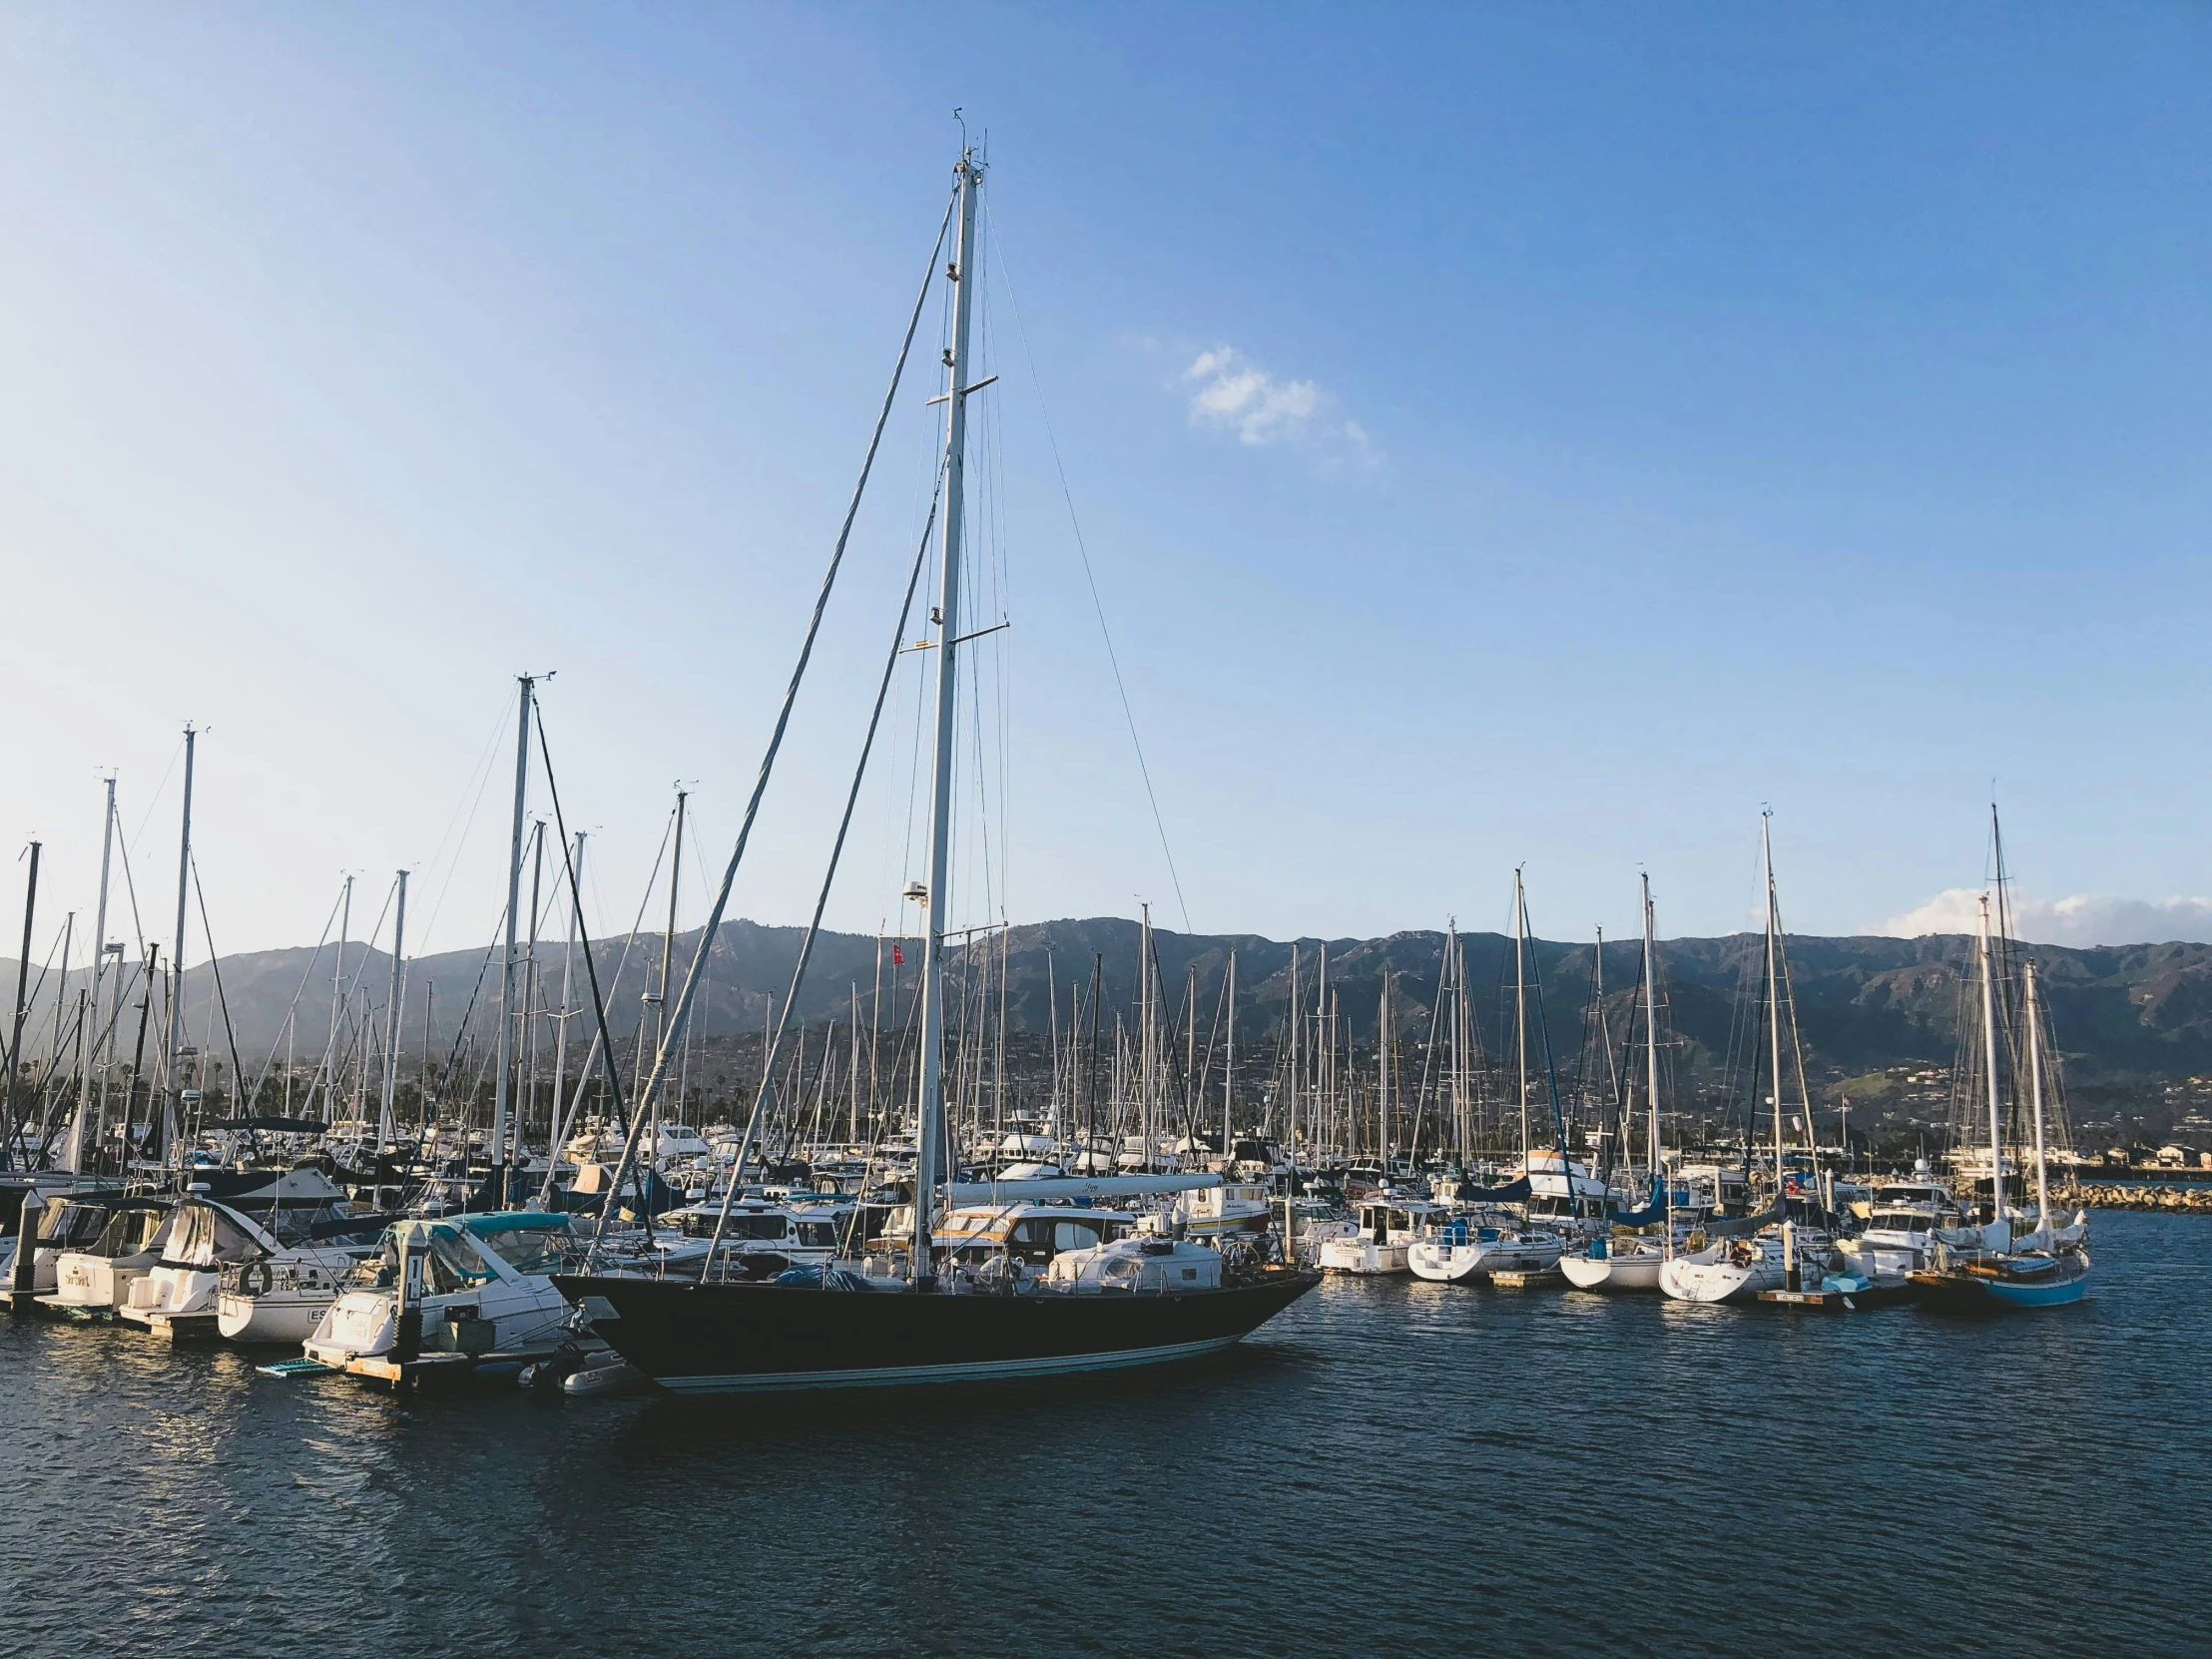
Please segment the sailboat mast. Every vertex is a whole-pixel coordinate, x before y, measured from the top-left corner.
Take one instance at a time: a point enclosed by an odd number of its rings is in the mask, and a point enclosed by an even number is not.
[[[395,1094],[401,1023],[402,973],[407,870],[396,871],[396,898],[391,970],[389,984],[378,1134],[375,1157],[380,1164],[386,1145],[394,1135]],[[424,1088],[426,1099],[427,1081],[425,1077]]]
[[[1979,966],[1989,1118],[1992,1186],[1990,1220],[1993,1224],[2003,1218],[2001,1114],[1997,1067],[1993,972],[1988,899],[1984,894],[1980,902]]]
[[[1236,953],[1231,951],[1228,963],[1223,1122],[1222,1167],[1227,1173],[1232,1160],[1233,1111],[1235,1060]]]
[[[1291,1058],[1289,1072],[1284,1145],[1291,1164],[1291,1190],[1296,1189],[1298,1108],[1303,1052],[1302,1032],[1304,1015],[1300,987],[1300,946],[1294,941],[1291,954],[1288,1007],[1289,1011]]]
[[[24,912],[23,936],[18,959],[18,979],[6,1055],[5,1106],[0,1115],[5,1124],[6,1140],[0,1143],[0,1168],[14,1168],[20,1151],[16,1107],[17,1084],[22,1070],[21,1048],[27,1013],[28,970],[33,948],[35,910],[42,843],[34,837],[27,846],[29,864]]]
[[[1661,1178],[1661,1112],[1656,1056],[1656,996],[1654,966],[1654,913],[1647,874],[1641,877],[1643,920],[1643,976],[1645,985],[1647,1098],[1649,1122],[1649,1170],[1654,1181]]]
[[[2040,1060],[2041,1042],[2037,976],[2033,961],[2023,963],[2026,1027],[2033,1119],[2034,1152],[2036,1167],[2038,1230],[2047,1233],[2050,1227],[2048,1196],[2042,1071]]]
[[[964,455],[973,283],[970,279],[976,249],[976,209],[983,168],[972,152],[965,150],[954,171],[958,187],[958,241],[946,276],[953,285],[953,323],[945,397],[947,407],[938,599],[933,618],[936,624],[935,718],[930,827],[930,862],[924,901],[922,1020],[919,1060],[917,1149],[911,1275],[917,1286],[934,1283],[930,1246],[935,1185],[942,1156],[943,953],[950,898],[948,852],[952,796],[959,584],[964,498]]]
[[[489,1161],[491,1168],[490,1196],[494,1208],[505,1208],[507,1196],[507,1135],[511,1101],[520,886],[525,830],[529,744],[533,715],[534,677],[518,676],[519,692],[516,763],[501,986],[500,1017],[496,1046],[494,1107]]]
[[[96,1030],[100,992],[107,955],[106,928],[115,810],[115,778],[105,780],[106,795],[100,879],[96,907],[94,946],[86,1007],[88,1016],[80,1022],[80,1079],[76,1109],[67,1145],[65,1168],[72,1173],[82,1173],[92,1070],[97,1061],[98,1034]]]
[[[1156,992],[1152,974],[1153,955],[1148,903],[1141,905],[1140,982],[1140,1049],[1139,1124],[1143,1153],[1143,1171],[1151,1174],[1153,1154],[1153,1090],[1156,1061],[1154,1012]]]
[[[179,885],[176,930],[173,936],[171,970],[176,989],[168,1002],[164,1050],[168,1064],[167,1087],[168,1112],[165,1124],[164,1156],[168,1155],[182,1126],[181,1006],[185,987],[182,975],[191,871],[191,818],[196,746],[196,731],[189,723],[185,729],[185,762],[181,826]]]
[[[1780,1037],[1780,1007],[1781,993],[1778,954],[1778,906],[1771,849],[1771,812],[1762,812],[1762,846],[1766,888],[1767,916],[1766,938],[1769,1023],[1771,1102],[1774,1118],[1776,1205],[1782,1206],[1785,1179],[1782,1080]]]
[[[343,981],[343,950],[349,930],[350,900],[354,877],[349,873],[343,877],[339,921],[334,958],[329,1032],[323,1066],[325,1124],[336,1121],[337,1116],[335,1094],[340,1023],[344,998]]]
[[[586,831],[577,830],[574,837],[572,867],[577,883],[572,889],[566,940],[564,946],[561,988],[561,1011],[556,1030],[554,1063],[555,1077],[549,1112],[549,1130],[556,1138],[548,1148],[548,1174],[557,1166],[560,1153],[558,1138],[566,1092],[566,1057],[570,1017],[573,1006],[573,959],[580,922],[580,906],[577,901],[583,865]]]
[[[1522,1170],[1527,1173],[1529,1154],[1528,1102],[1529,1084],[1527,1060],[1525,982],[1525,903],[1521,873],[1516,867],[1514,879],[1515,1036]]]

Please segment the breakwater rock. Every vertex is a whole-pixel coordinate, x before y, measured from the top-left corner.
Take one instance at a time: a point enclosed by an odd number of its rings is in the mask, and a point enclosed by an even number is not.
[[[2212,1215],[2212,1189],[2197,1187],[2097,1184],[2082,1184],[2053,1191],[2053,1199],[2070,1206],[2082,1206],[2094,1209],[2145,1211]]]

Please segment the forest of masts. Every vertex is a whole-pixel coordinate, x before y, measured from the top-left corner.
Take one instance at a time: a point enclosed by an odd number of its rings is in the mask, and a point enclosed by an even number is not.
[[[1205,981],[1194,965],[1177,985],[1163,975],[1147,928],[1135,996],[1113,1006],[1099,955],[1065,981],[1048,952],[1046,1030],[1010,1022],[1005,928],[971,929],[947,957],[946,1104],[966,1159],[984,1161],[1020,1133],[1163,1161],[1220,1149],[1224,1135],[1294,1144],[1316,1164],[1439,1158],[1468,1162],[1566,1142],[1579,1155],[1599,1136],[1636,1148],[1642,1132],[1615,1140],[1643,1092],[1640,991],[1593,986],[1571,1068],[1558,1065],[1536,995],[1501,987],[1496,1054],[1482,1043],[1457,934],[1447,935],[1432,1002],[1419,1002],[1385,971],[1372,1027],[1347,1007],[1324,946],[1304,960],[1294,948],[1287,997],[1257,1033],[1235,1028],[1235,955]],[[127,1124],[141,1158],[226,1121],[256,1116],[310,1120],[365,1139],[386,1122],[397,1141],[417,1141],[431,1125],[487,1128],[494,1095],[496,976],[465,988],[455,1036],[438,1042],[439,986],[397,987],[402,1017],[337,953],[328,1029],[304,1033],[294,1013],[258,1064],[239,1052],[219,966],[202,1006],[187,1009],[181,1086],[172,1094],[158,1039],[175,986],[155,948],[138,964],[115,963],[95,1010],[85,989],[52,1000],[42,1045],[24,1031],[9,1101],[22,1153],[35,1155],[87,1098],[87,1150],[112,1167]],[[912,1130],[918,999],[914,941],[883,937],[872,982],[850,982],[843,1012],[796,1027],[765,1098],[764,1148],[866,1147]],[[512,1085],[518,1140],[542,1148],[613,1118],[597,1020],[571,953],[533,948],[520,965]],[[703,1128],[744,1118],[756,1096],[776,1005],[760,995],[761,1031],[707,1033],[718,989],[710,982],[676,1056],[662,1120]],[[631,936],[608,984],[613,1049],[628,1099],[651,1066],[674,963],[669,937]],[[616,1024],[616,997],[637,1012]]]

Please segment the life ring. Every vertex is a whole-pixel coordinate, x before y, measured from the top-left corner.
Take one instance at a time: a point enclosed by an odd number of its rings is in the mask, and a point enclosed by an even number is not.
[[[242,1266],[239,1276],[239,1290],[242,1295],[251,1298],[257,1298],[266,1294],[271,1290],[274,1277],[271,1267],[266,1261],[256,1260]]]

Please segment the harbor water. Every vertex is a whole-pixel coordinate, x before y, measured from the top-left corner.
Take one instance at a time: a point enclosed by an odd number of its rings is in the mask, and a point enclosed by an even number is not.
[[[1198,1367],[1088,1382],[777,1400],[641,1396],[592,1402],[508,1392],[396,1399],[341,1379],[269,1379],[248,1352],[151,1340],[131,1328],[0,1322],[0,1652],[10,1655],[883,1654],[1478,1654],[1507,1643],[1623,1655],[1705,1653],[2148,1653],[2205,1651],[2212,1314],[2201,1294],[2207,1224],[2189,1217],[2099,1213],[2093,1298],[2076,1307],[1978,1322],[1908,1309],[1848,1315],[1334,1279],[1236,1353]]]

